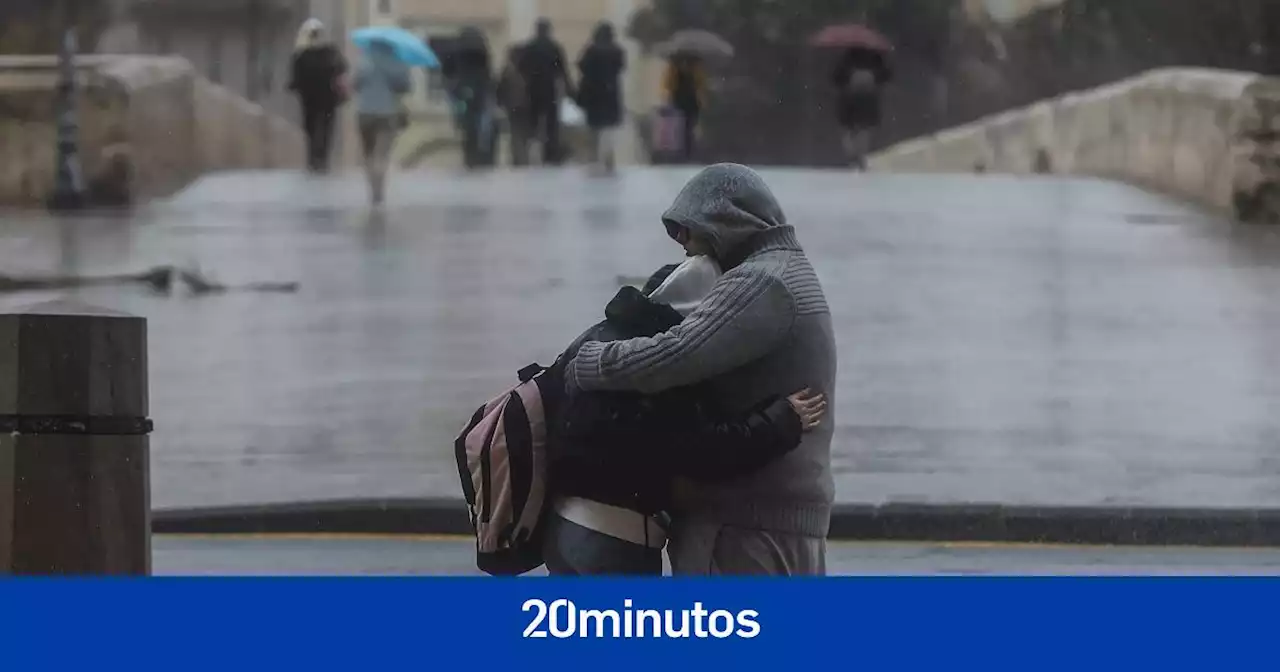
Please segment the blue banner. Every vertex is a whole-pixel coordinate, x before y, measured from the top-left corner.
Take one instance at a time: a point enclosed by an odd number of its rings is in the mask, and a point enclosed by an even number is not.
[[[1275,666],[1275,628],[1269,611],[1280,601],[1280,581],[1268,579],[846,578],[803,580],[691,580],[438,579],[256,579],[0,580],[0,669],[7,670],[426,670],[669,670],[920,669],[1229,670]]]

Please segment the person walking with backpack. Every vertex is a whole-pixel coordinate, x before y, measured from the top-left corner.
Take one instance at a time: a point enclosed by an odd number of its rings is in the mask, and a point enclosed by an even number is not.
[[[377,206],[384,203],[387,177],[390,167],[391,153],[396,137],[407,123],[406,114],[400,98],[412,88],[408,67],[396,57],[394,50],[384,42],[374,42],[367,51],[356,75],[355,84],[358,123],[365,169],[372,203]]]
[[[881,123],[881,105],[882,91],[891,76],[884,54],[878,51],[858,48],[847,49],[832,73],[832,81],[837,93],[837,119],[842,129],[842,144],[849,163],[857,170],[866,170],[873,130]]]
[[[305,21],[299,31],[291,65],[291,74],[288,89],[296,94],[299,100],[307,147],[307,168],[314,173],[328,171],[337,109],[349,96],[345,78],[347,63],[337,48],[328,38],[324,24],[315,18]]]
[[[700,117],[705,101],[707,86],[705,73],[700,59],[690,54],[676,53],[669,60],[663,83],[669,105],[680,113],[682,123],[681,152],[685,162],[692,162],[695,154]]]
[[[567,391],[633,391],[649,394],[700,383],[713,390],[713,400],[729,417],[755,407],[764,400],[806,388],[823,395],[833,408],[837,359],[831,315],[820,282],[782,208],[763,179],[746,166],[719,163],[702,170],[687,183],[662,218],[667,233],[692,255],[709,254],[725,271],[696,309],[676,326],[656,336],[583,344],[564,371]],[[802,439],[800,447],[752,474],[715,485],[681,480],[674,490],[669,555],[677,574],[737,574],[820,575],[826,572],[826,541],[834,498],[830,453],[835,417],[831,409],[821,425]]]
[[[750,474],[800,445],[801,435],[818,427],[825,412],[824,397],[803,390],[787,397],[771,397],[733,417],[722,415],[713,403],[714,389],[693,386],[652,395],[609,392],[578,393],[563,401],[553,425],[550,476],[554,495],[546,523],[543,559],[552,575],[661,575],[672,481],[680,474],[700,482],[715,483]],[[584,341],[650,336],[670,329],[695,309],[720,276],[717,263],[704,255],[658,270],[642,290],[624,286],[605,309],[606,320],[588,330],[560,358],[568,361]]]
[[[616,42],[613,26],[604,21],[596,29],[591,44],[585,48],[578,62],[580,72],[579,87],[577,102],[585,113],[588,126],[591,130],[595,152],[595,169],[602,174],[612,174],[615,168],[616,156],[616,129],[622,123],[623,111],[621,76],[626,67],[626,54]]]

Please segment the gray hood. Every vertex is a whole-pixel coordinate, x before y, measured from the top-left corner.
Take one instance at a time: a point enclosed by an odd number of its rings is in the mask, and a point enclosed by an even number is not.
[[[748,240],[763,231],[787,227],[785,216],[779,204],[764,180],[753,169],[737,164],[723,163],[710,166],[702,170],[689,181],[663,216],[664,224],[682,226],[709,240],[717,258],[723,262],[734,258]]]

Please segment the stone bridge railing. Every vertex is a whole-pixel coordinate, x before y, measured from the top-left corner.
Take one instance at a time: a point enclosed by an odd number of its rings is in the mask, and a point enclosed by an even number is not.
[[[183,58],[135,56],[86,56],[78,61],[80,87],[79,110],[81,157],[92,199],[99,204],[126,205],[172,194],[202,174],[213,170],[299,166],[304,156],[304,136],[297,126],[199,76]],[[29,206],[41,205],[52,189],[54,177],[56,60],[51,56],[19,57],[0,57],[0,205]]]
[[[1041,173],[1084,175],[1122,180],[1197,201],[1244,221],[1280,223],[1280,82],[1254,74],[1204,69],[1161,69],[1090,91],[1074,93],[891,147],[871,159],[874,170],[913,172],[992,172],[1022,174]]]

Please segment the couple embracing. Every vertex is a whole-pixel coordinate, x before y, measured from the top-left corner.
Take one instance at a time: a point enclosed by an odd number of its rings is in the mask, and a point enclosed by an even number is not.
[[[606,307],[606,319],[583,334],[564,354],[567,397],[552,423],[558,435],[551,466],[557,484],[545,534],[542,555],[551,574],[661,574],[663,547],[677,575],[733,574],[824,575],[826,542],[834,493],[830,462],[836,356],[830,312],[817,277],[774,195],[758,174],[742,165],[720,164],[705,168],[686,185],[662,219],[668,234],[687,251],[685,263],[660,269],[641,290],[625,286]]]

